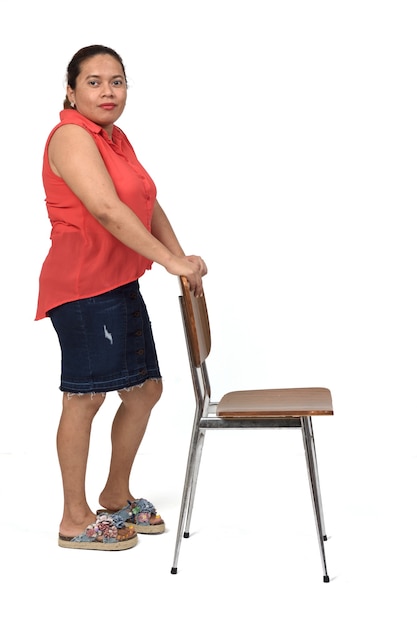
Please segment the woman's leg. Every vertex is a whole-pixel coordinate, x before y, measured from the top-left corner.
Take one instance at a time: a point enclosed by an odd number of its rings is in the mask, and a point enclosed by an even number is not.
[[[83,533],[88,524],[96,520],[96,516],[89,506],[86,499],[85,482],[90,440],[91,427],[93,419],[105,399],[105,394],[92,394],[70,395],[63,393],[63,408],[57,435],[57,448],[62,477],[64,500],[64,508],[62,520],[60,526],[60,533],[66,536],[73,537]]]
[[[122,401],[113,421],[112,434],[112,453],[108,478],[105,486],[99,498],[100,505],[107,510],[116,511],[126,506],[127,500],[133,500],[139,496],[131,493],[129,484],[132,467],[139,447],[145,433],[151,411],[161,396],[162,390],[162,380],[147,380],[142,386],[118,392]]]

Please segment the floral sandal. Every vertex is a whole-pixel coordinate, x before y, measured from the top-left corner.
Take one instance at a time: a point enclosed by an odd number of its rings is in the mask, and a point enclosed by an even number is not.
[[[127,525],[132,525],[136,532],[142,534],[162,534],[165,530],[165,523],[157,512],[153,504],[144,498],[128,501],[128,505],[115,513],[104,509],[97,510],[97,514],[101,514],[105,513],[114,515],[114,514],[121,518]],[[156,518],[156,523],[151,523],[151,518],[153,514]]]
[[[97,515],[96,521],[88,526],[83,533],[75,537],[67,537],[59,534],[58,543],[60,547],[79,549],[83,549],[113,551],[118,551],[127,549],[136,545],[138,541],[137,535],[133,526],[127,526],[122,518],[117,515],[105,513],[101,513]]]

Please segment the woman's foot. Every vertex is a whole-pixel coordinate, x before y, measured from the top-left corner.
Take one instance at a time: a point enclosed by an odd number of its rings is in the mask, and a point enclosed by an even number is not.
[[[120,515],[128,525],[132,524],[136,531],[141,534],[162,534],[165,530],[165,524],[163,520],[156,510],[153,504],[144,498],[136,499],[127,499],[127,504],[119,509],[105,508],[98,510],[97,514],[105,512]],[[100,498],[100,504],[106,500]]]
[[[59,529],[59,534],[63,536],[70,537],[75,537],[79,535],[85,531],[86,527],[95,522],[97,515],[90,511],[90,512],[75,516],[72,517],[66,516],[62,519]]]
[[[120,516],[105,513],[97,515],[94,521],[86,526],[82,532],[75,535],[65,535],[60,532],[58,539],[58,546],[67,548],[96,550],[115,551],[128,549],[136,545],[138,540],[136,532],[133,525],[126,525]]]

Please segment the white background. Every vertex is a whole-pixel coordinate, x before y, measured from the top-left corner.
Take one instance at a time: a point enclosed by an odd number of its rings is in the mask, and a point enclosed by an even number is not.
[[[313,618],[320,624],[417,623],[414,605],[416,546],[415,264],[416,150],[416,20],[413,1],[237,0],[72,1],[66,4],[24,1],[0,6],[2,77],[0,104],[2,125],[1,334],[3,414],[0,424],[0,499],[3,540],[8,547],[1,559],[7,579],[0,592],[14,610],[11,623],[20,623],[18,610],[69,624],[80,618],[137,620],[160,625],[177,618],[178,623],[253,623],[302,624]],[[138,494],[155,501],[170,530],[162,537],[143,538],[135,550],[114,556],[57,549],[56,536],[63,502],[54,440],[60,409],[58,343],[48,319],[34,323],[38,275],[50,242],[41,177],[42,152],[47,135],[57,121],[65,93],[65,67],[78,48],[95,42],[115,48],[123,57],[130,85],[126,112],[118,122],[156,183],[159,197],[187,253],[203,255],[209,268],[205,289],[211,316],[213,347],[209,362],[214,399],[229,389],[252,387],[327,386],[332,390],[336,416],[315,421],[327,530],[330,585],[323,585],[300,442],[283,433],[225,434],[207,443],[195,516],[197,535],[182,547],[178,577],[169,575],[193,410],[193,397],[179,311],[177,280],[157,266],[140,281],[153,323],[165,388],[140,451],[133,478]],[[87,493],[94,507],[107,471],[110,423],[118,398],[109,396],[94,425]],[[192,609],[199,593],[206,600]]]

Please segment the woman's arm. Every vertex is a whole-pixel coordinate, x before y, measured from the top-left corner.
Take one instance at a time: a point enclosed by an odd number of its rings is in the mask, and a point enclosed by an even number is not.
[[[49,144],[49,162],[54,173],[62,178],[91,214],[116,238],[139,254],[163,266],[170,274],[187,276],[191,288],[197,296],[202,293],[202,276],[196,263],[184,256],[179,244],[171,250],[165,245],[163,235],[161,240],[149,232],[132,210],[118,197],[115,187],[94,141],[87,131],[76,125],[65,125],[56,130]]]
[[[174,254],[177,256],[183,256],[197,265],[201,276],[207,275],[207,268],[202,258],[196,255],[186,256],[164,211],[156,199],[154,206],[151,228],[152,234]]]

